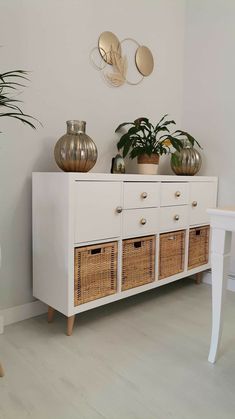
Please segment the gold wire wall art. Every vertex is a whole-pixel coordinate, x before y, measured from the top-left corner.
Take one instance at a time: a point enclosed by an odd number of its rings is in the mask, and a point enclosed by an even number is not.
[[[147,46],[141,45],[135,40],[131,38],[126,38],[120,41],[114,33],[107,31],[101,33],[98,42],[98,46],[93,48],[90,54],[90,59],[94,67],[102,73],[106,82],[113,87],[118,87],[124,85],[125,83],[131,85],[137,85],[141,83],[143,79],[151,74],[154,68],[154,61],[153,56],[150,50]],[[139,77],[135,80],[129,80],[128,74],[128,60],[127,55],[124,54],[123,50],[126,44],[132,44],[132,49],[134,46],[134,65]],[[130,63],[130,57],[129,59],[129,65]]]

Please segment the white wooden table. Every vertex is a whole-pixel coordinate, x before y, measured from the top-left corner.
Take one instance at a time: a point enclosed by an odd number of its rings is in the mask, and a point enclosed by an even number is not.
[[[208,209],[207,211],[211,218],[212,235],[211,252],[212,280],[212,330],[210,350],[209,354],[208,361],[212,363],[216,362],[222,332],[223,322],[223,309],[227,285],[227,275],[228,273],[231,245],[232,232],[235,232],[235,207],[231,208],[225,209]]]

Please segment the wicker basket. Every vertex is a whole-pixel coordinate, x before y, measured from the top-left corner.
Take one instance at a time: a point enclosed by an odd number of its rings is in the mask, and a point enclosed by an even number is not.
[[[155,236],[148,236],[139,238],[124,240],[123,243],[123,255],[122,278],[122,290],[125,290],[140,286],[155,281]]]
[[[183,271],[184,269],[185,247],[185,230],[180,231],[161,234],[160,237],[160,242],[159,265],[159,279],[161,279],[174,275]]]
[[[75,248],[74,257],[74,305],[76,306],[103,297],[116,293],[117,287],[117,242],[113,242],[111,243],[107,243],[96,245]]]
[[[208,263],[209,257],[209,244],[210,226],[205,226],[201,227],[191,228],[189,234],[189,252],[188,265],[188,269],[192,269],[194,268]]]

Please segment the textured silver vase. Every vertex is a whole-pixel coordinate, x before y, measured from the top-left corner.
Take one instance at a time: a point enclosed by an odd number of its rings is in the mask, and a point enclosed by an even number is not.
[[[95,144],[91,138],[85,133],[86,121],[70,120],[65,123],[67,123],[67,133],[60,138],[55,145],[54,154],[57,165],[64,171],[69,172],[88,172],[95,164],[97,160],[97,148]]]
[[[183,175],[192,176],[194,175],[200,170],[202,161],[200,153],[197,150],[190,146],[184,146],[186,147],[182,148],[180,152],[176,151],[173,155],[171,159],[171,167],[175,174],[178,175]]]

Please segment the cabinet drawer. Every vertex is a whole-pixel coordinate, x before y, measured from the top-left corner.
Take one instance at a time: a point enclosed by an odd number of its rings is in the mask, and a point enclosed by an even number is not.
[[[179,205],[188,204],[188,183],[162,183],[161,186],[161,194],[160,205],[162,206],[166,206]]]
[[[151,234],[156,234],[158,229],[159,221],[159,209],[155,208],[146,208],[148,209],[143,209],[125,210],[123,213],[123,238],[143,236]]]
[[[136,208],[140,208],[157,207],[159,204],[159,183],[155,182],[124,182],[124,208],[127,209]]]
[[[205,224],[210,222],[209,217],[206,211],[208,207],[211,208],[216,207],[217,184],[214,182],[196,182],[190,184],[190,210],[189,208],[190,214],[190,225],[194,225]]]
[[[174,230],[186,228],[188,223],[188,208],[187,204],[182,206],[172,207],[164,207],[160,208],[160,231]]]

